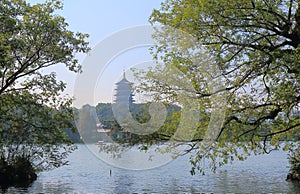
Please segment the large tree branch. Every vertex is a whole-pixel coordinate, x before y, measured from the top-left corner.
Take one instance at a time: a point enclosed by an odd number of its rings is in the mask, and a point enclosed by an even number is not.
[[[274,132],[264,135],[260,135],[260,137],[264,137],[265,138],[269,137],[283,133],[284,133],[300,126],[300,123],[296,123],[298,124],[295,124],[286,128],[285,129]]]

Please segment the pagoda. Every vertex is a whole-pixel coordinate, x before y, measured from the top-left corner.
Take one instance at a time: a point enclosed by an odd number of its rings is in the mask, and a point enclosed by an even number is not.
[[[134,103],[134,101],[132,91],[132,87],[133,83],[129,82],[126,78],[125,76],[125,72],[124,70],[122,80],[116,83],[116,87],[115,92],[116,92],[114,96],[115,96],[115,98],[114,102],[117,103]]]

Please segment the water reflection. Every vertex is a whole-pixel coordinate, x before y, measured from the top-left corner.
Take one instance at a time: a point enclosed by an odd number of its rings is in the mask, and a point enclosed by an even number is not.
[[[57,181],[49,182],[40,182],[38,181],[34,183],[33,186],[28,189],[28,193],[36,193],[37,191],[40,193],[65,193],[67,190],[68,192],[69,193],[75,193],[74,189],[73,189],[71,184],[69,183]]]
[[[115,181],[114,180],[115,184],[115,187],[113,191],[113,193],[132,193],[133,190],[132,185],[133,183],[131,177],[127,175],[116,175],[115,177],[114,175]]]

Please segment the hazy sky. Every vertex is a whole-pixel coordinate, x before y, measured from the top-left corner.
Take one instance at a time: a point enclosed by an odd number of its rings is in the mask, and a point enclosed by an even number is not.
[[[63,0],[64,6],[63,10],[58,12],[62,16],[66,18],[66,20],[69,24],[69,29],[73,31],[77,31],[90,34],[90,36],[88,40],[92,49],[102,41],[114,34],[115,32],[136,26],[148,24],[148,19],[153,9],[159,7],[162,0],[84,0]],[[111,59],[110,63],[102,74],[98,79],[96,84],[94,97],[96,102],[110,102],[112,98],[113,82],[118,81],[120,78],[124,69],[128,70],[132,65],[146,61],[151,59],[151,56],[145,56],[145,53],[148,48],[136,48],[133,53],[132,50],[119,55]],[[58,79],[65,81],[68,85],[65,92],[73,96],[74,86],[77,74],[69,72],[61,65],[57,65],[49,70],[57,72]],[[78,59],[83,62],[87,55],[78,55]],[[45,2],[41,0],[29,0],[30,3]],[[91,104],[94,102],[86,102]],[[118,44],[116,41],[114,44]],[[88,84],[86,87],[90,87]],[[82,103],[85,103],[83,99]]]

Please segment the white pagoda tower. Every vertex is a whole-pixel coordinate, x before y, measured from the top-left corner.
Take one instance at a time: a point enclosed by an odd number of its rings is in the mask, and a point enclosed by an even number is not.
[[[114,94],[115,98],[114,102],[117,103],[134,103],[134,98],[133,100],[134,94],[132,94],[132,87],[133,83],[129,82],[126,78],[125,76],[125,72],[124,70],[122,80],[116,83],[115,96]]]

